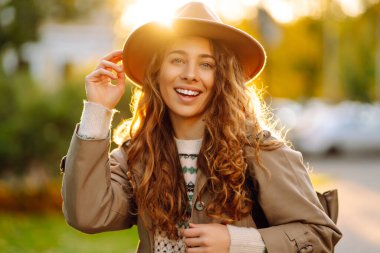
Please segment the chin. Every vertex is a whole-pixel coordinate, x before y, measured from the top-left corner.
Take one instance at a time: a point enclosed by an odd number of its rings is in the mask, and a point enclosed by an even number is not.
[[[191,119],[200,118],[202,117],[202,113],[197,112],[193,111],[189,111],[184,110],[180,111],[172,111],[172,112],[176,117],[184,119]]]

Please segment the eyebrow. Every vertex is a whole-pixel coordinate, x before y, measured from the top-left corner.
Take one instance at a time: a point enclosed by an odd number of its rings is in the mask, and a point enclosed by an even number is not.
[[[183,50],[172,50],[174,51],[170,51],[167,55],[176,54],[187,55],[187,53]],[[215,57],[211,55],[207,54],[200,54],[199,57],[202,58],[210,58],[214,60],[215,61],[216,61]]]

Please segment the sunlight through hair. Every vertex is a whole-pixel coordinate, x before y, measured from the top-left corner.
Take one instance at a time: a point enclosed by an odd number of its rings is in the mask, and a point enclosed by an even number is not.
[[[140,128],[141,120],[137,115],[136,113],[138,106],[138,102],[139,102],[142,95],[142,93],[141,89],[137,88],[135,88],[133,92],[133,97],[132,95],[130,106],[130,110],[133,116],[130,118],[125,120],[116,127],[113,133],[113,141],[118,145],[122,145],[124,141],[125,143],[126,138],[131,138],[136,131]]]

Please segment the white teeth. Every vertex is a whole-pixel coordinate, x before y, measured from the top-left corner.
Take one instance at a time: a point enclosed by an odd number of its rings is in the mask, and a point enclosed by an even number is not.
[[[187,90],[178,88],[176,89],[175,89],[178,93],[191,96],[196,96],[201,92],[197,91]]]

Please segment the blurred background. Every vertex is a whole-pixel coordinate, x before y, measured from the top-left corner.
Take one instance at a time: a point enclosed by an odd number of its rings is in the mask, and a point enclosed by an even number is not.
[[[60,211],[61,206],[59,165],[61,157],[65,155],[76,123],[80,118],[84,98],[84,77],[98,64],[98,59],[111,50],[120,49],[131,30],[147,21],[167,19],[177,7],[189,1],[175,0],[49,0],[0,0],[0,252],[133,252],[137,242],[136,230],[103,233],[98,235],[85,235],[67,226]],[[314,187],[321,191],[338,187],[340,198],[340,211],[338,224],[345,235],[336,249],[336,253],[367,252],[380,252],[380,22],[380,0],[209,0],[204,2],[216,10],[226,23],[236,26],[255,36],[266,48],[268,59],[266,68],[255,84],[265,90],[264,96],[272,108],[280,129],[284,129],[295,148],[303,152],[305,162],[310,169]],[[113,125],[130,116],[129,105],[132,86],[129,82],[125,96],[117,108],[121,112],[115,116]]]

